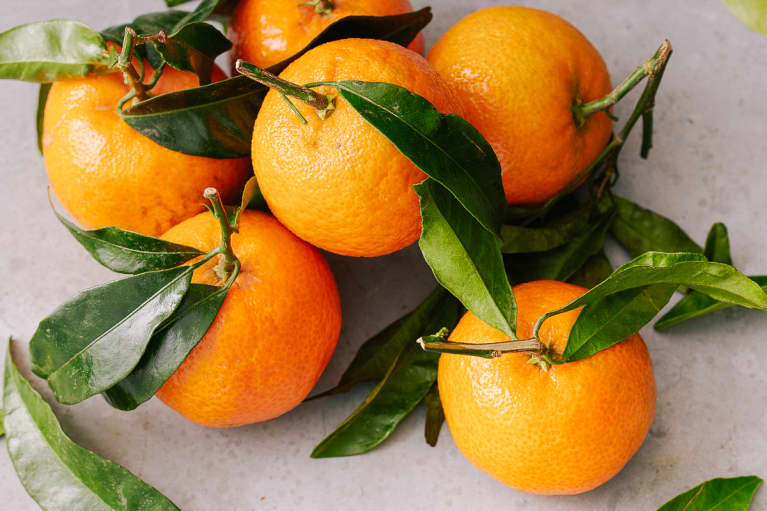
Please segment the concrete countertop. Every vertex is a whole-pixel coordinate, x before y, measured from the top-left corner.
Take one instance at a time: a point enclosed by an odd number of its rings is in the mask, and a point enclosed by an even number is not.
[[[189,423],[155,399],[131,413],[116,412],[98,397],[73,407],[54,406],[63,426],[75,441],[121,464],[163,492],[185,511],[297,509],[429,509],[653,510],[672,497],[711,477],[754,474],[767,478],[767,377],[760,364],[767,359],[767,314],[733,308],[660,334],[647,327],[643,332],[655,365],[658,390],[656,420],[642,448],[618,476],[593,492],[573,497],[544,497],[524,494],[503,486],[473,467],[457,450],[445,426],[436,449],[423,443],[423,409],[419,407],[381,447],[361,457],[310,460],[310,450],[360,403],[369,387],[338,397],[314,401],[270,422],[229,430],[206,429]],[[649,0],[629,2],[540,0],[523,4],[551,10],[575,24],[603,54],[616,84],[668,36],[675,49],[657,101],[655,146],[648,160],[639,159],[638,133],[633,135],[622,157],[619,192],[678,221],[700,243],[713,221],[727,222],[736,265],[747,274],[767,274],[767,207],[767,100],[765,95],[767,39],[739,22],[719,0]],[[35,144],[34,117],[37,89],[35,85],[4,80],[0,84],[0,188],[2,192],[0,242],[0,336],[28,340],[40,319],[78,291],[115,277],[89,257],[52,216],[46,199],[47,177]],[[334,385],[362,342],[418,303],[434,284],[416,246],[390,256],[366,261],[328,256],[341,290],[344,324],[339,346],[317,388]],[[22,23],[59,17],[76,19],[99,29],[163,7],[162,0],[134,0],[127,2],[4,0],[0,9],[0,31]],[[488,0],[432,0],[435,18],[425,32],[429,47],[447,28],[475,9],[504,3]],[[17,511],[38,509],[18,481],[8,458],[0,453],[0,508]],[[767,491],[760,491],[752,509],[767,509]],[[608,252],[616,264],[627,258],[616,246]],[[33,384],[52,402],[44,381],[33,378]],[[635,96],[630,97],[615,112],[625,117]],[[428,3],[414,0],[416,8]]]

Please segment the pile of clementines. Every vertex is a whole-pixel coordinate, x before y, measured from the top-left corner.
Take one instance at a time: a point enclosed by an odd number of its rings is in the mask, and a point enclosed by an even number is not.
[[[282,90],[269,90],[254,122],[251,158],[219,159],[176,152],[145,137],[123,121],[115,106],[132,88],[121,71],[53,82],[44,109],[42,149],[53,195],[86,230],[112,226],[207,252],[221,241],[221,220],[202,206],[203,191],[215,187],[224,204],[237,204],[247,180],[254,175],[267,208],[243,210],[230,245],[241,266],[210,328],[156,395],[188,420],[209,427],[231,427],[272,419],[295,408],[309,395],[331,357],[341,330],[342,312],[335,280],[319,249],[349,257],[377,257],[400,250],[418,241],[422,229],[419,199],[412,187],[428,177],[328,85],[312,87],[330,106],[321,116],[313,105],[287,98]],[[536,208],[575,182],[611,141],[612,120],[605,110],[578,120],[572,108],[605,97],[613,90],[607,68],[597,49],[573,26],[553,13],[526,7],[506,6],[475,11],[447,31],[424,58],[421,34],[407,47],[376,39],[353,38],[326,42],[304,53],[279,74],[279,80],[296,85],[354,80],[395,84],[425,98],[441,113],[457,114],[472,124],[491,145],[501,165],[503,187],[508,206]],[[637,335],[582,361],[548,367],[522,352],[491,359],[442,354],[438,367],[438,389],[447,422],[457,446],[475,465],[506,484],[523,491],[546,494],[575,494],[597,487],[620,471],[642,444],[655,414],[655,387],[651,361],[642,338]],[[409,0],[239,0],[226,33],[233,44],[232,65],[240,59],[265,69],[300,51],[329,25],[349,15],[388,16],[412,11]],[[538,317],[575,299],[586,291],[583,287],[556,281],[536,281],[515,286],[518,337],[529,337]],[[449,339],[465,343],[502,342],[510,338],[467,311]],[[542,326],[540,340],[561,353],[579,309],[552,318]],[[197,75],[167,66],[150,92],[152,96],[199,86]],[[195,269],[192,283],[221,286],[222,275],[218,256]],[[132,67],[148,67],[143,80],[150,82],[156,72],[132,56]],[[212,73],[213,83],[227,77],[218,67]]]

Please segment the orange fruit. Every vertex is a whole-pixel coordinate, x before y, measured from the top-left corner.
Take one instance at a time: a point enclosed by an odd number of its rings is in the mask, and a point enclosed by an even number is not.
[[[138,133],[121,119],[116,104],[130,91],[119,72],[105,75],[57,82],[51,87],[45,108],[43,132],[43,153],[52,189],[59,200],[74,218],[87,228],[98,228],[111,225],[149,235],[159,235],[175,224],[203,210],[201,194],[207,186],[217,187],[225,200],[235,201],[249,173],[249,159],[215,159],[184,154],[167,149]],[[198,86],[197,76],[167,67],[151,94],[155,95]],[[219,68],[214,73],[214,81],[225,77]],[[154,75],[147,66],[147,81]]]
[[[286,227],[315,246],[343,255],[372,257],[391,253],[416,241],[420,233],[420,215],[418,199],[412,186],[427,177],[377,130],[369,124],[342,98],[336,98],[336,110],[322,121],[309,105],[294,101],[309,123],[303,125],[277,92],[269,91],[254,125],[252,152],[254,170],[262,192],[272,212]],[[393,83],[425,97],[441,112],[456,112],[460,108],[451,91],[423,57],[414,52],[389,42],[365,39],[347,39],[321,45],[293,62],[279,77],[300,84],[318,81],[355,80]],[[318,87],[316,91],[326,94],[336,93],[331,87]]]
[[[621,470],[642,444],[654,416],[656,394],[651,360],[641,336],[633,336],[584,360],[551,366],[547,371],[530,362],[531,356],[523,353],[507,354],[495,359],[443,354],[440,358],[438,373],[439,392],[452,436],[462,453],[476,466],[500,481],[521,491],[543,494],[576,494],[590,490],[606,482]],[[531,337],[534,323],[544,313],[565,305],[585,292],[582,287],[553,281],[536,281],[515,286],[514,291],[518,305],[518,337]],[[508,337],[483,322],[471,313],[466,313],[452,333],[449,340],[467,343],[506,341]],[[564,350],[570,330],[581,310],[575,310],[547,319],[540,332],[540,339],[560,353]]]
[[[243,59],[260,67],[265,68],[277,63],[299,52],[328,26],[341,18],[354,15],[381,16],[407,13],[413,11],[409,0],[334,0],[330,12],[320,13],[311,5],[303,5],[300,0],[240,0],[232,15],[227,35],[233,43],[232,62],[238,59]],[[419,34],[408,47],[413,50],[423,54],[424,48],[423,36]]]
[[[179,368],[156,394],[164,403],[191,421],[205,426],[220,427],[238,426],[271,419],[285,413],[301,403],[314,386],[332,355],[340,332],[341,314],[336,284],[325,260],[318,251],[292,234],[271,216],[264,213],[248,210],[241,215],[239,232],[232,235],[232,247],[242,266],[211,327]],[[219,224],[212,214],[206,212],[191,218],[170,229],[162,238],[206,251],[214,249],[220,242]],[[222,285],[213,269],[215,259],[195,271],[192,282],[215,285]]]
[[[517,6],[484,9],[470,14],[448,30],[430,51],[427,59],[463,99],[466,117],[492,145],[501,163],[504,188],[508,204],[529,206],[543,203],[576,179],[602,151],[610,137],[611,121],[604,111],[590,115],[582,126],[576,125],[572,106],[601,98],[612,90],[607,68],[599,53],[577,29],[560,17],[541,10]]]

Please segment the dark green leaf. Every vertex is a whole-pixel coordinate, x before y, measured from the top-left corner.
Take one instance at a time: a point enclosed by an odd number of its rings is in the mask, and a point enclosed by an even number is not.
[[[362,344],[349,366],[342,376],[337,386],[310,399],[347,392],[360,383],[382,379],[398,355],[408,343],[412,343],[419,337],[428,333],[434,316],[438,315],[446,319],[446,324],[451,323],[455,324],[463,310],[459,302],[441,287],[437,287],[418,307],[383,330]]]
[[[43,132],[44,112],[47,99],[52,83],[42,83],[39,88],[38,97],[38,101],[36,113],[36,124],[37,146],[41,155],[43,152]]]
[[[33,367],[36,374],[47,378],[57,400],[64,404],[74,404],[109,388],[127,376],[138,363],[155,329],[173,313],[180,303],[189,286],[192,273],[191,267],[185,266],[162,271],[146,273],[120,280],[82,292],[41,322],[30,343]]]
[[[715,311],[733,307],[734,305],[716,300],[700,292],[694,291],[684,297],[678,302],[663,316],[655,323],[654,328],[657,330],[662,330],[670,327],[685,321],[699,317]],[[754,276],[750,278],[754,281],[767,293],[767,276]]]
[[[723,0],[732,12],[744,23],[754,30],[767,35],[767,4],[762,0]]]
[[[754,282],[731,266],[720,263],[708,262],[701,254],[649,252],[620,267],[608,278],[577,299],[563,307],[545,314],[537,322],[536,331],[546,318],[586,305],[597,303],[607,296],[616,299],[615,295],[623,291],[660,284],[667,284],[675,286],[686,286],[726,302],[752,308],[767,309],[767,294]],[[608,322],[612,319],[595,311],[592,315],[580,315],[573,329],[575,330],[578,322],[590,322],[582,331],[591,332],[598,331],[602,328],[598,321]],[[640,310],[652,307],[645,298],[638,301],[628,300],[628,294],[622,296]],[[634,309],[628,308],[620,313],[627,315]],[[576,349],[592,349],[583,347],[591,343],[585,343]],[[633,318],[638,322],[637,317],[644,317],[643,313]],[[657,295],[651,302],[658,302]],[[614,300],[619,304],[622,300]],[[571,354],[576,348],[571,348]]]
[[[114,227],[109,227],[93,230],[84,230],[60,215],[54,210],[56,216],[75,238],[91,255],[95,260],[111,270],[119,273],[134,274],[155,270],[172,268],[201,255],[201,252],[193,248],[168,242],[163,240],[124,230]]]
[[[614,196],[617,213],[611,228],[611,233],[628,251],[632,257],[637,257],[642,254],[650,251],[703,253],[703,249],[692,240],[679,226],[669,219],[647,209],[641,207],[629,200]]]
[[[728,232],[726,226],[722,223],[714,223],[708,234],[704,250],[704,254],[708,260],[732,265],[732,262]]]
[[[81,23],[67,20],[53,20],[21,25],[0,34],[0,78],[40,82],[50,82],[81,77],[88,74],[109,71],[106,48],[102,36]]]
[[[318,458],[353,455],[367,452],[383,442],[426,395],[436,380],[439,354],[423,351],[412,337],[393,359],[381,381],[371,392],[357,409],[330,435],[313,450],[312,457]],[[446,294],[439,306],[434,309],[428,322],[421,330],[432,332],[444,327],[451,329],[456,325],[462,312],[460,304]]]
[[[488,231],[440,184],[429,178],[414,187],[420,198],[422,229],[419,245],[425,259],[439,283],[460,300],[464,306],[488,324],[515,338],[516,322],[516,303],[506,273],[498,239]]]
[[[138,103],[121,113],[122,118],[133,128],[160,145],[182,153],[217,158],[236,158],[250,155],[253,124],[268,89],[243,76],[237,76],[220,82],[196,88],[160,95]],[[297,54],[269,68],[269,72],[279,73],[291,62],[314,47],[334,40],[358,37],[387,40],[402,45],[408,45],[432,18],[431,11],[428,7],[415,12],[389,16],[349,16],[339,19],[329,26]]]
[[[541,280],[556,280],[565,281],[581,268],[591,256],[602,251],[606,234],[614,216],[612,212],[608,212],[593,219],[589,226],[562,246],[546,252],[514,255],[506,258],[509,263],[509,273],[513,282],[517,283]]]
[[[558,218],[541,227],[528,227],[508,224],[501,227],[502,251],[506,254],[541,252],[548,251],[563,245],[573,239],[574,236],[584,230],[589,222],[592,205],[585,205]]]
[[[341,96],[367,121],[384,135],[409,159],[425,173],[446,188],[489,232],[499,235],[506,205],[501,179],[500,164],[491,146],[473,126],[457,115],[441,113],[423,97],[393,84],[352,81],[327,83],[336,88]]]
[[[568,282],[588,288],[591,288],[608,277],[613,271],[612,265],[603,250],[589,258],[583,266],[568,279]]]
[[[216,57],[230,49],[233,45],[224,35],[211,25],[205,23],[198,22],[185,25],[176,32],[167,37],[166,42],[153,41],[154,48],[169,65],[181,71],[192,72],[198,75],[201,86],[210,83]]]
[[[173,28],[172,32],[178,31],[187,25],[190,24],[206,20],[214,11],[220,0],[202,0],[194,10],[179,20]]]
[[[570,332],[567,345],[562,358],[570,362],[583,359],[622,341],[639,331],[641,327],[650,322],[667,303],[677,288],[676,284],[660,284],[628,289],[605,297],[585,306],[578,317]]]
[[[4,409],[0,409],[0,436],[4,436],[5,435],[5,431],[3,423],[5,414]]]
[[[123,410],[132,410],[151,398],[177,369],[205,334],[215,319],[228,291],[227,287],[220,287],[192,284],[181,304],[171,317],[155,331],[140,361],[127,377],[105,392],[104,396],[113,407]]]
[[[72,442],[62,430],[51,408],[21,374],[14,363],[9,345],[5,366],[4,396],[6,443],[10,458],[21,482],[29,494],[42,508],[50,511],[99,510],[179,510],[174,504],[155,489],[144,482],[122,467]]]
[[[745,476],[732,478],[718,478],[707,481],[674,498],[659,508],[658,511],[747,511],[756,492],[763,480],[755,476]]]
[[[424,432],[425,440],[432,447],[436,446],[441,429],[445,419],[444,412],[440,398],[437,384],[435,383],[427,394],[425,398],[426,415]]]
[[[258,185],[257,179],[253,176],[245,184],[241,198],[240,205],[234,210],[233,215],[229,216],[231,225],[236,229],[239,224],[239,219],[242,212],[246,209],[255,209],[263,211],[268,211],[268,207]]]

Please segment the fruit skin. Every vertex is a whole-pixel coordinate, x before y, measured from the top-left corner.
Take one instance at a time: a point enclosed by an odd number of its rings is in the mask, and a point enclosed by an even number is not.
[[[652,364],[644,342],[638,334],[622,342],[581,361],[551,366],[547,372],[530,363],[529,354],[507,354],[495,359],[443,354],[440,358],[438,374],[439,390],[451,434],[460,450],[476,466],[505,484],[522,491],[541,494],[575,494],[588,491],[604,483],[620,471],[641,445],[652,423],[656,397]],[[534,323],[543,313],[565,305],[585,292],[581,287],[554,281],[537,281],[516,286],[514,290],[519,309],[518,338],[531,337]],[[469,312],[461,320],[450,337],[451,341],[471,343],[509,340],[503,333],[487,325]],[[575,310],[550,318],[540,330],[541,341],[552,344],[559,354],[564,350],[570,330],[580,311]]]
[[[98,228],[111,225],[153,236],[159,235],[175,224],[203,210],[202,192],[208,186],[216,187],[225,200],[235,202],[249,173],[249,158],[217,159],[187,155],[167,149],[138,133],[120,118],[117,109],[118,102],[129,90],[119,72],[105,75],[58,82],[52,84],[45,108],[43,131],[43,153],[51,186],[56,196],[71,215],[86,228]],[[155,95],[198,86],[197,76],[167,67],[151,94]],[[212,78],[217,81],[226,77],[217,67]],[[147,65],[147,81],[154,75]]]
[[[343,255],[372,257],[391,253],[416,241],[420,234],[420,213],[418,199],[412,186],[427,177],[377,130],[369,124],[342,98],[337,98],[335,111],[322,121],[313,109],[299,101],[293,100],[309,123],[304,126],[276,92],[269,91],[255,123],[252,146],[253,167],[263,194],[271,210],[280,221],[300,237],[323,249]],[[325,44],[313,49],[290,65],[279,77],[297,83],[353,79],[393,83],[425,97],[440,111],[460,113],[460,106],[452,92],[422,56],[393,43],[367,39],[346,39]],[[325,94],[337,94],[330,86],[314,89]]]
[[[263,68],[273,65],[299,52],[328,26],[341,18],[352,15],[382,16],[407,13],[413,10],[409,0],[334,0],[334,7],[329,14],[318,14],[313,6],[282,0],[240,0],[232,16],[227,35],[234,45],[232,53],[232,62],[239,58]],[[424,38],[420,33],[408,47],[422,55],[424,51]]]
[[[464,103],[466,117],[492,145],[501,163],[504,187],[508,204],[533,206],[543,203],[576,179],[600,153],[609,140],[612,122],[603,111],[589,116],[583,128],[576,127],[571,108],[575,102],[588,102],[602,97],[611,90],[607,68],[599,53],[579,31],[562,18],[545,11],[518,6],[490,8],[474,12],[449,29],[430,51],[427,59],[458,93]]]
[[[283,414],[300,404],[316,383],[334,351],[341,327],[341,311],[335,280],[319,251],[297,238],[272,217],[264,213],[248,210],[241,215],[239,234],[232,235],[232,248],[243,266],[210,329],[174,374],[156,394],[162,401],[192,422],[211,427],[233,427],[267,420]],[[216,247],[220,242],[219,222],[209,213],[202,213],[170,229],[162,238],[206,251]],[[193,282],[214,285],[222,285],[213,269],[215,260],[204,265],[194,273]]]

